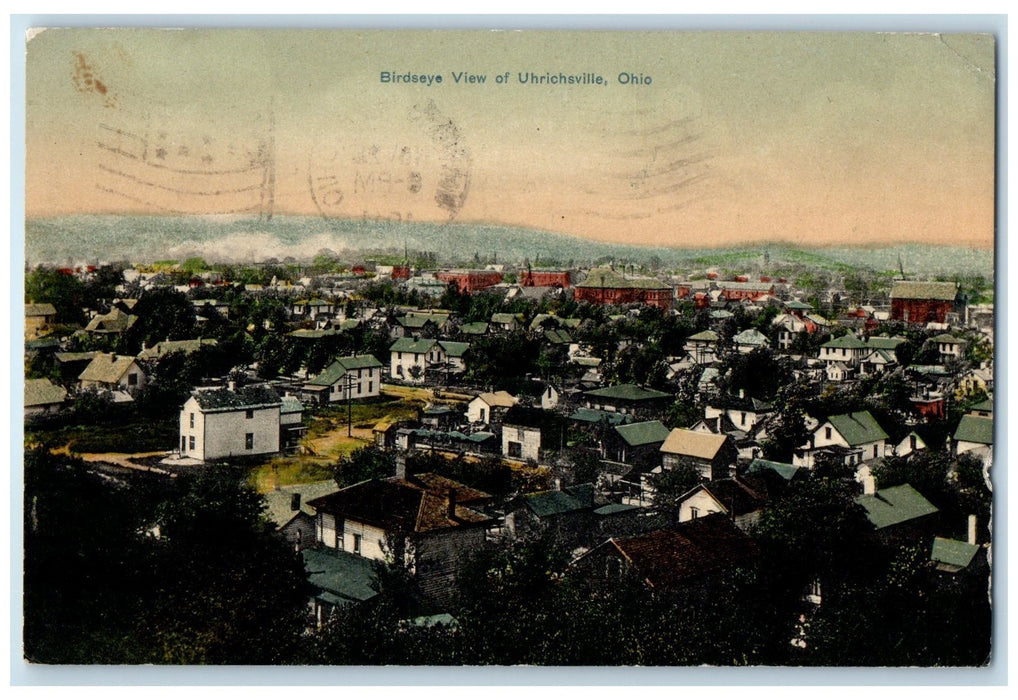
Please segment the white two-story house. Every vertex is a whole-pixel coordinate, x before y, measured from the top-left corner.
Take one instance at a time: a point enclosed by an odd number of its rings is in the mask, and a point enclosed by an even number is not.
[[[271,388],[263,386],[250,386],[235,389],[222,387],[196,390],[183,406],[180,415],[180,456],[206,461],[230,457],[271,454],[281,450],[280,433],[282,400]]]

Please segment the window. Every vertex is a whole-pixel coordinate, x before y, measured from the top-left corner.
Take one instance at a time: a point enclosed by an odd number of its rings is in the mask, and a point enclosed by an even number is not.
[[[353,534],[353,546],[352,551],[356,554],[361,554],[361,542],[362,536],[359,534]]]
[[[254,433],[245,433],[245,449],[253,449],[254,445]]]
[[[374,382],[370,381],[368,383],[368,392],[369,394],[373,392],[373,383]]]
[[[186,438],[185,436],[181,436],[181,444],[180,448],[181,452],[185,452],[186,450]]]
[[[878,457],[878,447],[879,446],[875,445],[873,447],[873,456],[874,458]]]
[[[246,412],[246,419],[253,419],[254,415],[254,410],[249,408]]]
[[[133,372],[128,375],[128,386],[138,386],[138,374]]]
[[[690,509],[691,514],[691,518],[695,520],[699,517],[699,509],[694,507]]]
[[[189,420],[190,424],[190,428],[194,429],[195,425],[195,417],[194,413],[190,413]]]
[[[825,427],[825,439],[829,440],[832,439],[832,428],[828,426],[829,427]]]
[[[193,436],[189,436],[188,441],[189,445],[189,450],[191,451],[195,450],[195,437]]]
[[[744,411],[742,412],[741,413],[741,424],[744,425],[746,424],[747,413]]]
[[[522,446],[520,442],[510,441],[508,444],[508,456],[511,458],[520,458],[522,454]]]

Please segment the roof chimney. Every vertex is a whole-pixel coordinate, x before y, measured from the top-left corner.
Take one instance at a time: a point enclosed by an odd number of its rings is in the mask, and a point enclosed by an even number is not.
[[[972,545],[977,545],[977,516],[971,513],[968,517],[968,543]]]
[[[871,475],[865,475],[860,478],[863,486],[863,491],[864,495],[876,495],[876,485],[875,478]]]
[[[448,508],[447,515],[450,520],[456,520],[455,510],[456,506],[456,489],[451,487],[448,490]]]

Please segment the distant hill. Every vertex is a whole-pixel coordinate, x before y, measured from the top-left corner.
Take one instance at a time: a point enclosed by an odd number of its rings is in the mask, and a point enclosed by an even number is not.
[[[769,269],[787,264],[828,269],[864,268],[880,272],[896,270],[901,259],[909,275],[976,274],[993,279],[994,251],[968,248],[910,245],[869,248],[794,247],[784,244],[763,244],[749,248],[707,248],[651,247],[603,243],[558,233],[510,227],[484,225],[323,219],[314,217],[279,217],[266,221],[225,217],[111,216],[38,218],[26,220],[26,264],[127,260],[139,262],[200,256],[209,261],[259,262],[269,258],[307,260],[324,251],[334,252],[341,258],[353,258],[367,251],[434,251],[441,264],[494,259],[509,264],[552,262],[562,264],[584,265],[611,259],[666,268],[691,267],[759,268],[766,252]]]

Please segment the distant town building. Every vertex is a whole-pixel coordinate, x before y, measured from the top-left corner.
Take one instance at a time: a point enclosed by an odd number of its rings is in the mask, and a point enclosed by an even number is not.
[[[434,273],[435,278],[447,284],[454,283],[461,293],[472,293],[501,283],[503,278],[501,272],[490,270],[445,270]]]
[[[945,323],[947,314],[954,311],[958,290],[957,284],[952,282],[895,281],[890,294],[891,302],[891,319],[902,321],[912,324]]]
[[[626,275],[609,268],[595,268],[590,271],[585,280],[575,286],[575,300],[599,304],[609,304],[618,305],[640,303],[667,309],[671,308],[673,297],[673,288],[651,277]]]
[[[543,270],[521,269],[518,277],[520,285],[526,287],[555,287],[566,288],[570,287],[571,281],[571,273],[567,270]]]

